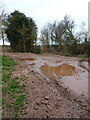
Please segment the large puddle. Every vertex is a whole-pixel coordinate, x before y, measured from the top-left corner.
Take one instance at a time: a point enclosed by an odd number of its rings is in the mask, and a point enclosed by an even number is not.
[[[58,76],[71,76],[75,75],[76,72],[75,67],[72,66],[67,64],[62,64],[64,65],[55,66],[51,66],[45,65],[41,66],[41,70],[45,76],[47,76],[51,78],[55,78],[56,74]]]
[[[34,61],[36,59],[32,58],[15,58],[18,60],[27,60]]]

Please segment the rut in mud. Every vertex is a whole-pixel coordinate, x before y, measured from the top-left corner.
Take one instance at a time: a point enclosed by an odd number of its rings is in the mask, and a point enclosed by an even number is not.
[[[32,58],[15,58],[18,60],[27,60],[34,61],[36,59]]]

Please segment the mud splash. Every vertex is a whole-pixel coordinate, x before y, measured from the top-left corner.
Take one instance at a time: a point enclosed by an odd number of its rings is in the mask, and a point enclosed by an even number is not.
[[[57,78],[54,76],[58,75],[56,76],[71,76],[75,75],[76,72],[75,67],[72,66],[67,64],[62,64],[64,65],[56,66],[57,67],[45,65],[41,66],[41,70],[45,76],[47,76],[51,78]]]
[[[34,61],[36,59],[32,58],[15,58],[18,60],[27,60]]]

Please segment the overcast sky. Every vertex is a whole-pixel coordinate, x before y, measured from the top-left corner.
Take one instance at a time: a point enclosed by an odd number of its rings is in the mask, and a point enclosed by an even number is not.
[[[63,18],[66,14],[70,16],[74,19],[77,26],[80,27],[82,22],[85,22],[86,26],[87,29],[88,21],[88,1],[90,0],[0,0],[1,1],[5,4],[5,8],[7,13],[10,13],[14,11],[15,10],[17,10],[21,12],[26,13],[24,14],[28,17],[32,17],[35,21],[38,27],[39,32],[43,26],[47,23],[49,22],[52,23],[54,21],[59,21],[63,19]]]

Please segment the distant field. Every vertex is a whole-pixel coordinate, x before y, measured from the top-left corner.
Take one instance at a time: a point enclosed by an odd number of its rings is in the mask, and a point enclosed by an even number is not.
[[[4,47],[2,46],[0,46],[0,53],[3,52],[3,53],[6,52],[11,52],[11,50],[10,46],[5,45]]]

